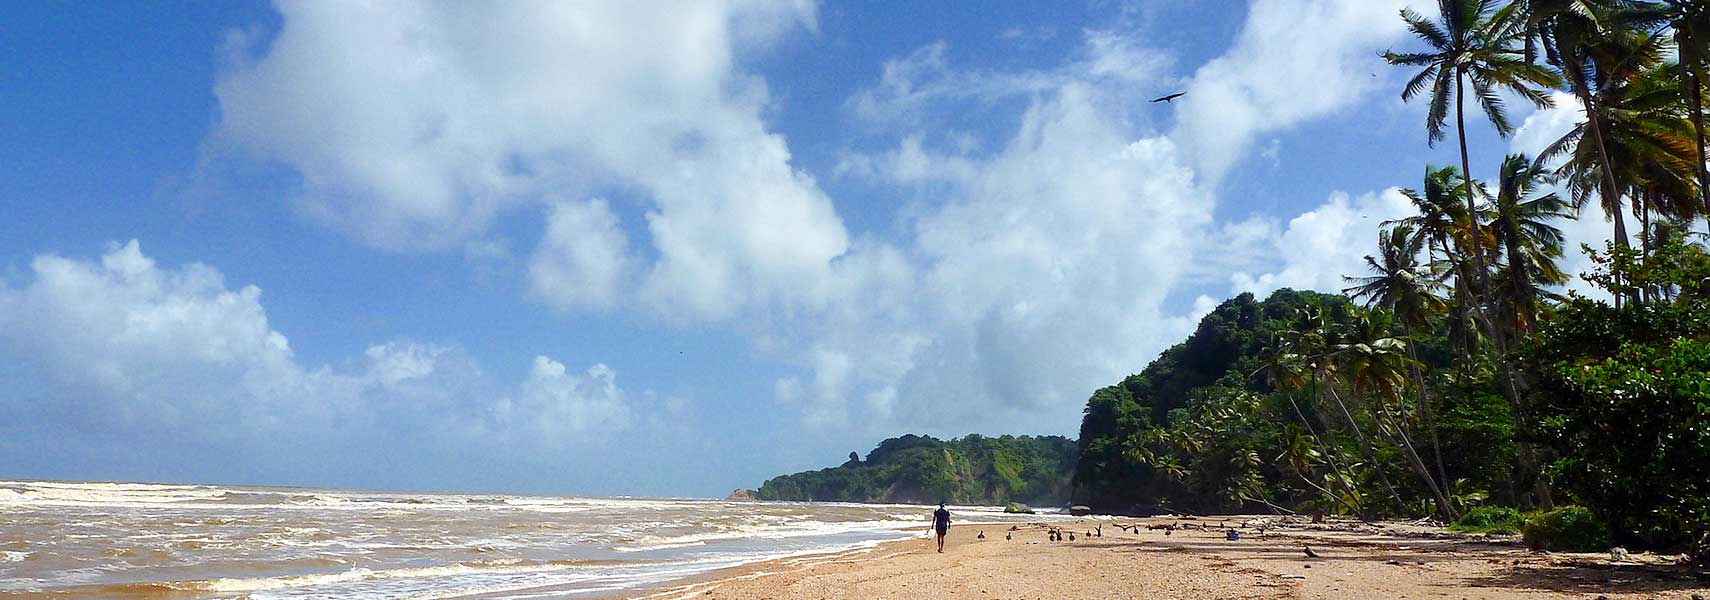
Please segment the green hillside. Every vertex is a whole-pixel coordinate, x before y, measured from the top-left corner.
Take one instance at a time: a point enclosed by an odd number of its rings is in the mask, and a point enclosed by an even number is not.
[[[762,500],[921,503],[1003,504],[1011,501],[1039,505],[1060,505],[1068,500],[1071,475],[1079,455],[1074,441],[1058,436],[1017,436],[986,437],[975,434],[946,441],[913,434],[884,440],[861,461],[851,452],[851,460],[838,467],[778,476],[763,483],[756,496]]]

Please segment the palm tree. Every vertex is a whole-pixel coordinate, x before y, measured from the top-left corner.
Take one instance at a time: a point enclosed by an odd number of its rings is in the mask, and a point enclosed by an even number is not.
[[[1338,380],[1333,352],[1340,343],[1344,329],[1324,306],[1308,306],[1296,310],[1291,323],[1273,342],[1267,361],[1273,383],[1295,390],[1310,389],[1310,399],[1319,404],[1332,402],[1349,430],[1353,433],[1364,464],[1377,479],[1397,505],[1404,504],[1399,493],[1389,479],[1383,464],[1377,461],[1374,445],[1337,392]],[[1336,427],[1326,418],[1323,408],[1314,404],[1313,415],[1318,418],[1319,429],[1326,442],[1326,457],[1339,456],[1341,465],[1335,460],[1330,461],[1339,481],[1350,483],[1357,481],[1353,474],[1355,463],[1340,455],[1343,447],[1335,434]],[[1378,516],[1373,508],[1360,501],[1360,517],[1369,520]],[[1294,409],[1309,430],[1313,427],[1296,403]],[[1361,497],[1356,490],[1350,490],[1350,496]]]
[[[1444,287],[1442,270],[1420,262],[1421,254],[1426,252],[1427,237],[1415,234],[1413,228],[1406,225],[1396,225],[1379,233],[1379,256],[1366,255],[1364,259],[1371,275],[1342,278],[1355,285],[1343,290],[1352,300],[1364,302],[1368,308],[1379,307],[1392,311],[1402,323],[1403,327],[1424,325],[1446,306],[1439,294]]]
[[[1379,233],[1379,257],[1368,255],[1365,259],[1370,275],[1343,278],[1354,285],[1343,291],[1356,301],[1364,301],[1367,309],[1382,308],[1396,316],[1403,338],[1410,339],[1413,328],[1428,328],[1430,321],[1447,306],[1440,294],[1445,287],[1443,282],[1444,270],[1428,260],[1421,265],[1421,254],[1430,255],[1427,236],[1417,235],[1408,225],[1396,225]],[[1439,481],[1447,482],[1437,429],[1425,380],[1411,343],[1406,348],[1410,371],[1418,392],[1417,412],[1429,434]]]
[[[1425,485],[1446,521],[1453,521],[1458,517],[1441,486],[1420,458],[1399,418],[1391,418],[1392,413],[1405,411],[1405,407],[1392,412],[1388,407],[1401,399],[1409,371],[1416,373],[1417,362],[1411,358],[1406,341],[1390,335],[1391,327],[1387,311],[1373,311],[1356,316],[1348,334],[1334,347],[1330,358],[1334,361],[1336,373],[1347,381],[1352,400],[1368,396],[1365,404],[1377,434],[1401,451],[1401,455]],[[1332,395],[1357,434],[1361,431],[1341,398],[1332,391]],[[1375,460],[1368,451],[1367,461]]]
[[[1469,266],[1462,255],[1462,249],[1470,246],[1475,235],[1468,212],[1468,205],[1477,210],[1476,203],[1465,202],[1464,195],[1473,188],[1456,167],[1433,168],[1428,165],[1421,189],[1404,189],[1400,192],[1414,205],[1416,215],[1383,223],[1384,226],[1399,226],[1411,231],[1428,253],[1441,252],[1449,270],[1455,275],[1454,291],[1457,329],[1469,335],[1462,337],[1464,356],[1470,360],[1476,345],[1473,337],[1478,328],[1469,326],[1479,308],[1477,298],[1471,289],[1476,281],[1466,273]]]
[[[1503,325],[1516,334],[1526,334],[1536,322],[1540,296],[1546,294],[1542,286],[1565,284],[1569,278],[1555,263],[1563,254],[1564,236],[1550,221],[1573,218],[1569,205],[1554,193],[1536,195],[1537,190],[1548,180],[1548,175],[1523,154],[1507,156],[1501,167],[1497,193],[1493,200],[1493,220],[1490,227],[1497,241],[1504,249],[1506,264],[1505,276],[1498,290],[1506,301],[1502,303]]]
[[[1710,61],[1710,7],[1700,0],[1663,0],[1663,17],[1673,33],[1681,75],[1679,79],[1681,94],[1688,104],[1695,140],[1698,189],[1700,193],[1699,204],[1705,208],[1705,214],[1710,215],[1710,166],[1706,166],[1706,138],[1703,100],[1707,73],[1705,68]]]
[[[1499,92],[1507,90],[1543,109],[1552,105],[1544,90],[1558,85],[1559,77],[1549,69],[1526,60],[1523,46],[1528,36],[1527,22],[1512,3],[1498,8],[1496,0],[1438,0],[1440,23],[1431,21],[1408,8],[1400,12],[1412,32],[1431,46],[1430,52],[1404,53],[1386,52],[1383,56],[1393,65],[1424,67],[1406,85],[1401,96],[1406,101],[1430,87],[1427,123],[1428,141],[1433,144],[1443,138],[1449,103],[1452,94],[1463,174],[1470,172],[1464,120],[1465,84],[1469,82],[1485,115],[1503,138],[1511,134],[1514,128],[1508,118]],[[1483,289],[1489,287],[1479,235],[1471,236],[1474,263]],[[1469,178],[1464,183],[1469,215],[1477,212]]]
[[[1564,178],[1577,206],[1582,206],[1595,194],[1606,217],[1611,221],[1616,244],[1629,248],[1622,198],[1627,192],[1643,192],[1646,184],[1666,189],[1672,197],[1696,193],[1694,182],[1698,171],[1694,164],[1696,145],[1672,75],[1659,69],[1664,50],[1664,39],[1660,35],[1628,30],[1612,30],[1594,39],[1595,43],[1572,51],[1583,56],[1592,69],[1586,81],[1595,84],[1595,93],[1586,100],[1600,109],[1540,153],[1538,163],[1549,163],[1565,156],[1556,172]],[[1595,138],[1591,146],[1583,143],[1588,130]]]
[[[1473,280],[1467,276],[1468,263],[1459,256],[1457,248],[1472,246],[1474,241],[1484,237],[1489,230],[1473,227],[1474,216],[1482,213],[1474,196],[1463,200],[1461,194],[1470,194],[1473,186],[1454,166],[1435,170],[1428,166],[1422,189],[1418,191],[1408,189],[1401,191],[1414,205],[1418,214],[1384,224],[1398,224],[1413,228],[1418,236],[1426,237],[1440,248],[1455,275],[1453,294],[1457,316],[1450,324],[1451,338],[1458,339],[1464,367],[1473,368],[1475,351],[1479,347],[1477,336],[1481,328],[1497,344],[1491,360],[1497,367],[1497,380],[1516,417],[1523,414],[1523,398],[1502,344],[1501,331],[1485,313],[1473,288]],[[1520,447],[1521,476],[1517,480],[1535,473],[1536,463],[1528,444],[1522,443]],[[1538,479],[1534,484],[1539,504],[1546,507],[1551,504],[1548,488]]]

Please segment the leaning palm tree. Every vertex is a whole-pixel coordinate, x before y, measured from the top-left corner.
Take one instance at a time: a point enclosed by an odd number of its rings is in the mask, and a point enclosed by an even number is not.
[[[1408,351],[1407,341],[1390,335],[1392,328],[1387,312],[1379,310],[1357,315],[1347,334],[1333,349],[1331,359],[1336,366],[1335,371],[1348,385],[1350,402],[1363,404],[1372,420],[1374,432],[1396,449],[1432,495],[1442,517],[1451,522],[1458,517],[1437,479],[1431,473],[1415,449],[1402,419],[1406,409],[1400,402],[1410,371],[1416,373],[1417,364]],[[1351,424],[1356,422],[1341,397],[1332,390],[1332,396]],[[1371,462],[1376,459],[1369,454],[1365,457]],[[1354,424],[1356,434],[1361,430]]]
[[[1356,302],[1364,302],[1368,309],[1383,308],[1395,316],[1404,339],[1411,339],[1414,328],[1428,328],[1433,318],[1444,310],[1446,303],[1440,295],[1444,288],[1445,270],[1428,258],[1431,253],[1427,247],[1428,236],[1416,235],[1410,226],[1396,225],[1379,233],[1379,252],[1377,257],[1369,255],[1365,257],[1369,275],[1344,277],[1352,286],[1343,290]],[[1448,482],[1442,459],[1438,434],[1427,386],[1412,345],[1406,345],[1409,368],[1418,394],[1417,413],[1429,435],[1439,481]]]
[[[1505,255],[1506,269],[1498,291],[1505,301],[1500,303],[1503,326],[1522,336],[1536,323],[1540,300],[1546,293],[1544,286],[1565,284],[1569,278],[1555,262],[1563,255],[1564,237],[1562,231],[1550,223],[1555,220],[1572,219],[1573,215],[1568,203],[1554,193],[1536,194],[1548,180],[1549,175],[1524,155],[1507,156],[1501,167],[1498,188],[1492,203],[1493,220],[1490,227]]]
[[[1515,130],[1507,115],[1500,92],[1507,91],[1544,109],[1552,104],[1544,90],[1557,86],[1560,78],[1549,69],[1526,60],[1524,46],[1528,31],[1526,21],[1513,3],[1499,7],[1496,0],[1438,0],[1440,22],[1434,22],[1407,8],[1400,12],[1412,32],[1432,47],[1428,52],[1403,53],[1387,52],[1383,55],[1392,65],[1423,67],[1404,87],[1401,98],[1408,100],[1430,88],[1427,122],[1428,141],[1433,144],[1444,138],[1449,105],[1452,96],[1463,173],[1470,173],[1464,118],[1465,85],[1470,83],[1477,100],[1499,135],[1506,137]],[[1489,287],[1479,235],[1471,236],[1473,260],[1483,288]],[[1464,182],[1469,213],[1477,213],[1470,178]]]
[[[1563,176],[1577,206],[1584,206],[1592,196],[1599,198],[1601,209],[1613,225],[1614,242],[1623,247],[1629,246],[1622,196],[1639,187],[1639,174],[1643,166],[1663,161],[1678,175],[1665,182],[1652,178],[1652,183],[1665,183],[1675,190],[1691,183],[1697,170],[1692,164],[1696,152],[1685,110],[1667,74],[1655,74],[1664,53],[1664,39],[1660,35],[1619,29],[1600,36],[1592,46],[1572,50],[1586,56],[1593,69],[1588,79],[1596,92],[1587,100],[1600,109],[1538,154],[1539,164],[1562,162],[1556,173]]]

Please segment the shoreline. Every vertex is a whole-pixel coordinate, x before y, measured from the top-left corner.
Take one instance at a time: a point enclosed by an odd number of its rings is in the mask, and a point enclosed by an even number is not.
[[[933,540],[926,536],[878,543],[873,547],[768,560],[706,572],[651,588],[575,597],[608,600],[768,599],[779,600],[817,600],[1047,598],[1242,598],[1261,599],[1454,598],[1531,599],[1542,598],[1679,599],[1710,597],[1710,575],[1668,563],[1674,558],[1638,553],[1629,561],[1613,562],[1608,555],[1529,552],[1508,535],[1491,538],[1404,523],[1290,523],[1274,517],[1160,518],[1017,523],[1013,541],[1003,539],[1010,525],[961,524],[952,528],[944,554],[935,553]],[[1047,542],[1046,530],[1054,527],[1076,533],[1077,541]],[[1087,539],[1083,533],[1102,524],[1103,535]],[[1224,539],[1227,528],[1242,534],[1239,542]],[[1304,548],[1311,546],[1318,557],[1307,557]]]

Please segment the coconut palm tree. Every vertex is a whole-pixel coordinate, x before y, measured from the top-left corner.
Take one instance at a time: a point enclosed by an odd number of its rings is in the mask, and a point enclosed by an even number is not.
[[[1388,312],[1379,310],[1357,315],[1352,325],[1333,348],[1329,357],[1335,364],[1334,373],[1347,384],[1350,400],[1363,403],[1371,419],[1375,432],[1399,451],[1404,460],[1426,486],[1445,521],[1453,521],[1458,516],[1439,483],[1419,456],[1403,424],[1405,408],[1401,403],[1409,372],[1417,373],[1417,362],[1409,355],[1406,341],[1391,335],[1392,327]],[[1332,390],[1332,397],[1358,435],[1361,430],[1341,397]],[[1369,448],[1371,443],[1362,438],[1362,442]],[[1374,460],[1368,449],[1367,461]]]
[[[1444,289],[1443,270],[1420,260],[1426,250],[1427,236],[1417,235],[1408,225],[1396,225],[1379,233],[1379,251],[1377,256],[1367,255],[1364,259],[1371,276],[1346,276],[1342,279],[1354,285],[1343,290],[1353,300],[1364,303],[1368,308],[1379,307],[1392,311],[1404,326],[1424,326],[1446,306],[1439,293]]]
[[[1573,217],[1569,204],[1554,193],[1536,194],[1550,177],[1524,154],[1509,155],[1502,164],[1496,193],[1492,202],[1493,219],[1490,228],[1505,254],[1506,267],[1497,291],[1505,301],[1500,303],[1502,325],[1521,335],[1530,331],[1536,322],[1540,298],[1547,293],[1542,286],[1565,284],[1569,277],[1555,263],[1563,254],[1564,237],[1562,231],[1549,222]]]
[[[1482,237],[1485,231],[1474,232],[1468,210],[1469,205],[1477,211],[1477,204],[1466,202],[1464,195],[1473,189],[1456,167],[1433,168],[1427,165],[1422,187],[1418,189],[1404,189],[1400,192],[1415,206],[1416,214],[1401,219],[1383,222],[1383,226],[1395,226],[1409,229],[1430,254],[1441,252],[1448,271],[1454,274],[1455,320],[1452,328],[1465,334],[1459,337],[1464,356],[1470,361],[1476,346],[1477,327],[1470,323],[1476,319],[1475,310],[1479,310],[1478,298],[1471,288],[1479,283],[1468,274],[1469,264],[1463,255],[1475,236]]]
[[[1605,215],[1614,225],[1615,242],[1628,246],[1622,197],[1627,197],[1643,232],[1652,212],[1679,219],[1693,219],[1703,212],[1698,178],[1701,166],[1690,110],[1678,95],[1678,66],[1661,63],[1666,41],[1663,35],[1638,32],[1627,32],[1605,36],[1599,45],[1588,52],[1607,85],[1599,87],[1596,101],[1602,108],[1597,118],[1578,125],[1539,154],[1538,163],[1560,162],[1556,171],[1570,192],[1576,209],[1596,196]],[[1604,131],[1602,147],[1584,143],[1587,131]],[[1605,169],[1606,157],[1621,168],[1614,170]]]
[[[1416,235],[1410,226],[1395,225],[1379,233],[1379,257],[1368,255],[1365,259],[1370,276],[1345,276],[1344,280],[1354,284],[1343,292],[1356,302],[1363,301],[1368,309],[1385,309],[1396,317],[1404,339],[1411,339],[1414,328],[1428,329],[1432,319],[1444,310],[1446,303],[1440,295],[1446,286],[1443,282],[1445,270],[1437,263],[1428,260],[1431,253],[1426,247],[1427,236]],[[1406,348],[1410,371],[1418,392],[1417,413],[1429,435],[1439,481],[1447,481],[1429,391],[1411,343]],[[1428,259],[1422,264],[1421,254]]]
[[[1462,173],[1470,173],[1464,118],[1465,87],[1468,82],[1487,118],[1503,138],[1514,132],[1499,92],[1508,91],[1544,109],[1552,104],[1545,90],[1556,86],[1561,79],[1549,69],[1526,60],[1524,44],[1528,36],[1527,22],[1514,4],[1499,6],[1497,0],[1438,0],[1440,22],[1434,22],[1407,8],[1400,12],[1412,32],[1431,47],[1430,51],[1410,53],[1385,52],[1384,58],[1393,65],[1424,67],[1404,87],[1401,98],[1408,100],[1430,88],[1427,122],[1428,141],[1433,144],[1444,138],[1449,105],[1453,99]],[[1471,236],[1473,261],[1483,289],[1489,287],[1480,235]],[[1477,212],[1469,178],[1464,182],[1469,214]]]
[[[1682,97],[1687,101],[1695,139],[1698,189],[1700,193],[1699,204],[1705,208],[1705,214],[1710,216],[1710,166],[1706,166],[1706,138],[1704,105],[1703,101],[1707,76],[1707,68],[1710,64],[1710,6],[1699,0],[1662,0],[1662,16],[1668,23],[1668,27],[1673,33],[1681,75],[1679,82]]]

